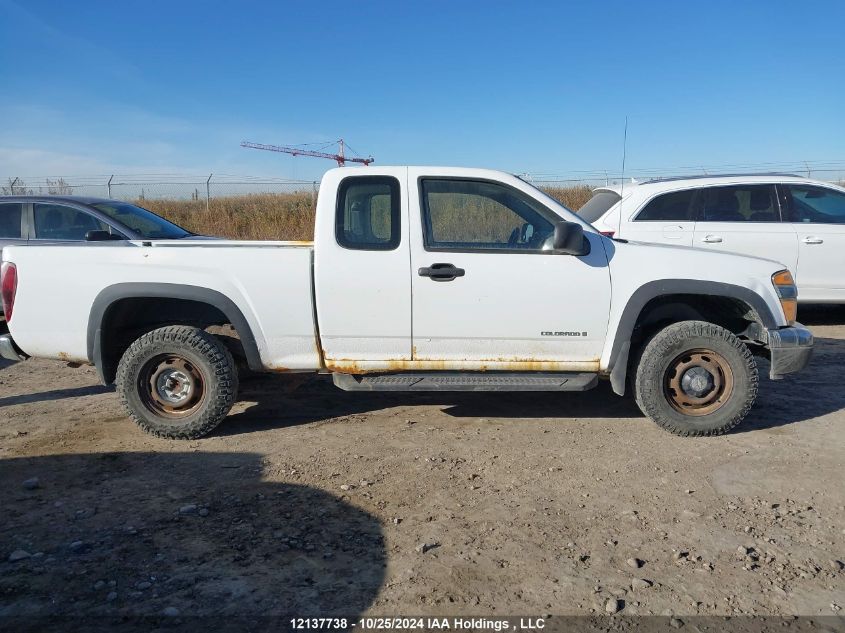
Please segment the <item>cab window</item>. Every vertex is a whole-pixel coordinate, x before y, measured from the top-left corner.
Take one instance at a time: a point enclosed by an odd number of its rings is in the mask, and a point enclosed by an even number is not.
[[[360,250],[392,250],[398,247],[400,240],[400,189],[398,180],[392,177],[372,176],[349,177],[342,181],[339,189],[335,223],[336,227],[336,241],[344,248]]]
[[[550,213],[541,203],[513,188],[495,182],[452,179],[423,179],[420,186],[423,205],[424,237],[426,250],[457,250],[464,251],[509,249],[520,251],[541,251],[554,232],[554,225],[548,217]]]

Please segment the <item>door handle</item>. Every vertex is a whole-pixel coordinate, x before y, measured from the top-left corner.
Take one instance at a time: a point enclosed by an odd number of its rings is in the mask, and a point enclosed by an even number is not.
[[[807,236],[809,237],[806,237],[801,241],[805,244],[822,244],[824,240],[820,238],[812,236]]]
[[[721,237],[717,235],[708,235],[703,238],[702,239],[701,241],[705,243],[720,243],[723,241]]]
[[[458,277],[463,277],[465,274],[465,270],[457,267],[449,263],[435,263],[428,267],[422,267],[418,269],[419,276],[428,277],[435,281],[441,282],[446,281],[451,281]]]

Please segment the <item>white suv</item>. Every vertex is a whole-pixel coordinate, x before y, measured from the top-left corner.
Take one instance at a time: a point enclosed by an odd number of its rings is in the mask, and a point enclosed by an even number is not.
[[[799,289],[799,301],[803,303],[845,303],[845,188],[792,175],[768,174],[671,178],[596,188],[592,199],[577,213],[605,234],[617,238],[739,253],[777,261],[787,266],[795,278]]]

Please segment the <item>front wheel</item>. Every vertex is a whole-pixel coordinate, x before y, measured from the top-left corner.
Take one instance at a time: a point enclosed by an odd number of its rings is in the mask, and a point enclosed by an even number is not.
[[[699,321],[685,321],[668,326],[653,336],[643,349],[636,371],[633,393],[642,412],[663,428],[675,434],[685,436],[717,435],[727,433],[743,420],[755,401],[758,387],[758,371],[753,357],[747,347],[731,332],[715,324]]]
[[[182,326],[168,326],[151,331],[134,341],[122,356],[118,367],[116,383],[123,406],[136,423],[144,430],[159,437],[174,439],[196,439],[209,433],[225,418],[235,401],[238,385],[238,377],[233,358],[226,346],[209,333],[194,327]]]

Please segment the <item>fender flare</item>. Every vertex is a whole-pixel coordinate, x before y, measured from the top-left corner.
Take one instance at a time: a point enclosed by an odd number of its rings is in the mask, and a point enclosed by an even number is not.
[[[147,282],[114,284],[103,289],[94,300],[89,316],[87,332],[87,353],[89,361],[94,364],[103,383],[110,384],[114,379],[113,371],[104,366],[102,345],[102,325],[111,307],[120,300],[134,298],[164,299],[162,298],[188,300],[207,304],[219,310],[237,330],[250,368],[255,371],[262,371],[263,367],[257,343],[251,327],[240,308],[229,298],[220,292],[202,287],[189,285]]]
[[[648,302],[661,296],[679,294],[733,298],[741,301],[750,306],[759,316],[764,327],[771,329],[779,327],[776,318],[762,296],[746,287],[716,281],[685,279],[667,279],[648,282],[637,289],[628,300],[618,324],[609,360],[610,380],[613,391],[619,395],[624,395],[625,389],[631,338],[637,320]]]

